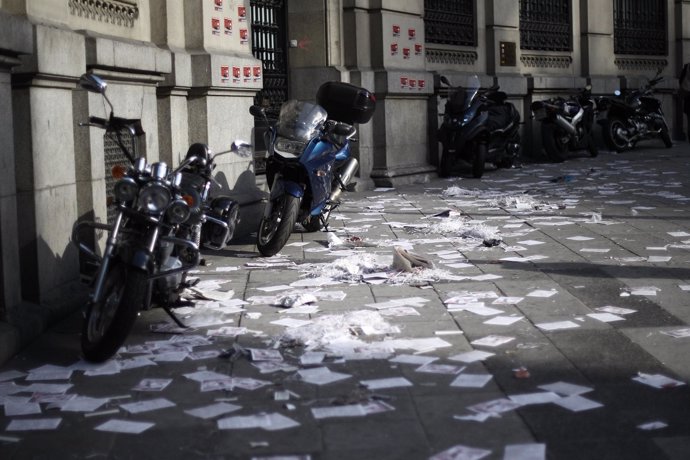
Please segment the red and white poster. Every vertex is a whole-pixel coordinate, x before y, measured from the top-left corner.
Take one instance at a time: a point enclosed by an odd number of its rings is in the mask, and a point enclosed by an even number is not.
[[[409,28],[408,31],[408,38],[411,40],[415,40],[416,38],[416,30],[413,28]]]
[[[232,70],[233,82],[234,83],[241,83],[241,68],[238,66],[233,66]]]
[[[400,78],[400,82],[401,88],[405,89],[408,88],[409,83],[408,82],[408,77],[406,76],[401,76]]]
[[[410,58],[410,54],[411,52],[410,48],[403,48],[403,57],[404,59],[408,59]]]
[[[423,45],[419,43],[415,43],[415,55],[420,56],[423,54]]]
[[[225,17],[227,18],[224,18],[224,31],[225,35],[232,35],[232,20],[233,19]]]
[[[252,74],[252,70],[251,66],[244,66],[243,68],[243,72],[244,82],[246,83],[251,82]]]
[[[238,6],[238,21],[241,22],[246,22],[247,20],[247,14],[246,7],[242,6]]]
[[[225,83],[229,81],[230,73],[230,69],[228,65],[221,65],[220,70],[221,82]]]
[[[247,44],[248,42],[248,29],[240,29],[240,43],[243,44]]]
[[[394,56],[398,54],[398,44],[396,43],[392,43],[391,46],[391,55]]]
[[[214,16],[211,20],[211,30],[213,35],[219,35],[220,33],[220,19],[215,17]]]
[[[392,27],[392,31],[393,37],[399,37],[400,35],[401,28],[400,25],[393,25]]]
[[[254,82],[257,82],[261,80],[262,68],[261,66],[254,66],[252,71],[253,77]]]
[[[214,0],[214,7],[215,11],[222,11],[223,9],[223,0]]]

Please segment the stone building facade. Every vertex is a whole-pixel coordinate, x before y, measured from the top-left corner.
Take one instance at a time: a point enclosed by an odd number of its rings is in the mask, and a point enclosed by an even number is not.
[[[139,146],[150,161],[163,160],[176,165],[191,142],[204,142],[220,150],[237,138],[255,141],[256,161],[224,156],[218,177],[228,193],[237,193],[246,205],[258,201],[264,188],[260,122],[248,114],[249,105],[259,102],[275,112],[285,98],[312,99],[321,82],[338,79],[367,87],[377,95],[377,110],[371,122],[360,127],[357,154],[360,160],[359,187],[424,181],[434,176],[438,160],[439,74],[458,82],[467,75],[478,74],[485,87],[497,82],[522,113],[525,154],[539,158],[538,128],[528,119],[530,102],[592,84],[594,94],[610,94],[618,87],[633,87],[660,69],[666,78],[659,92],[676,138],[682,136],[676,77],[684,62],[690,61],[690,0],[0,0],[0,289],[0,350],[22,339],[22,323],[44,323],[63,308],[77,305],[79,258],[70,238],[73,223],[81,219],[107,220],[108,147],[100,130],[77,126],[90,115],[107,116],[101,97],[77,89],[78,76],[87,71],[102,75],[109,83],[108,92],[118,116],[141,119],[146,133]]]

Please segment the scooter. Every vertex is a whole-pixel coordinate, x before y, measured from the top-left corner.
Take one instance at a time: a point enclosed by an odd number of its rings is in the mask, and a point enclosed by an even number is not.
[[[317,91],[317,104],[294,100],[288,101],[282,105],[277,123],[267,131],[267,155],[266,172],[270,193],[257,233],[257,248],[263,256],[269,257],[278,253],[286,243],[296,223],[300,222],[306,231],[313,232],[327,227],[331,212],[340,205],[340,196],[347,188],[359,167],[357,159],[352,156],[350,145],[356,133],[355,123],[367,123],[373,115],[375,108],[375,96],[366,89],[340,82],[326,82]],[[262,117],[268,122],[264,108],[252,106],[249,112],[256,117]]]
[[[670,135],[669,128],[664,116],[661,106],[661,101],[653,96],[654,87],[664,79],[660,76],[661,68],[656,75],[639,89],[625,92],[616,89],[614,98],[603,97],[598,99],[602,111],[607,109],[607,116],[599,121],[602,126],[604,140],[609,148],[621,152],[633,148],[639,141],[657,138],[661,139],[665,146],[669,149],[673,145]]]
[[[588,85],[576,95],[569,98],[557,97],[533,102],[531,108],[534,118],[541,123],[541,134],[543,147],[552,162],[563,162],[568,151],[585,147],[592,158],[596,157],[599,152],[592,135],[593,126],[597,111],[597,104],[591,94],[591,86]]]
[[[519,131],[520,115],[514,105],[506,101],[508,96],[495,85],[481,93],[479,78],[475,75],[470,78],[467,87],[453,87],[445,76],[440,76],[440,81],[451,89],[445,108],[442,125],[438,131],[438,138],[443,147],[440,165],[438,172],[440,177],[448,177],[457,169],[456,164],[459,159],[472,164],[472,176],[480,179],[484,174],[486,162],[494,163],[496,167],[510,168],[518,163],[521,148]]]

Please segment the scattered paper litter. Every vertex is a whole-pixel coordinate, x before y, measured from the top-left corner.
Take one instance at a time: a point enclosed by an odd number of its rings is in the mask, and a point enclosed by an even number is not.
[[[297,372],[302,381],[318,385],[323,385],[350,378],[352,375],[330,371],[330,369],[326,367],[318,367],[320,368],[303,369]]]
[[[638,425],[637,428],[642,430],[647,431],[662,429],[668,427],[668,424],[664,422],[660,421],[651,421],[653,422],[649,422],[642,424]]]
[[[553,403],[569,410],[573,412],[577,412],[603,407],[603,404],[595,401],[590,400],[579,395],[574,395],[563,398],[560,398],[553,401]]]
[[[679,386],[685,385],[685,383],[681,381],[659,374],[648,374],[639,372],[637,376],[632,379],[644,384],[660,389],[667,388],[673,388]]]
[[[503,460],[546,460],[546,444],[540,443],[526,443],[524,444],[512,444],[506,445],[504,453]]]
[[[134,391],[161,391],[165,389],[171,382],[172,384],[172,379],[147,378],[140,381],[136,386],[131,389]]]
[[[539,323],[534,325],[542,330],[549,331],[576,328],[580,327],[579,325],[571,321],[555,321],[557,322]]]
[[[386,378],[366,380],[360,381],[360,384],[364,386],[370,390],[375,390],[391,388],[406,387],[414,386],[410,381],[403,377],[393,377],[391,378]]]
[[[502,336],[498,335],[490,335],[483,338],[472,341],[471,344],[476,345],[483,346],[496,347],[514,340],[515,337]]]
[[[125,420],[112,419],[94,428],[95,430],[100,431],[112,432],[130,434],[139,434],[147,430],[155,425],[154,423],[146,422],[140,422]]]
[[[682,328],[678,329],[664,331],[661,331],[662,334],[668,335],[675,338],[683,338],[690,337],[690,328]]]
[[[430,457],[429,460],[479,460],[490,455],[492,451],[488,450],[461,445],[457,445]]]
[[[592,388],[561,381],[550,384],[541,385],[537,388],[547,391],[556,393],[560,395],[568,396],[579,395],[589,392],[593,391]]]
[[[194,409],[186,410],[184,412],[192,416],[197,417],[203,419],[209,419],[232,412],[239,410],[241,406],[224,402],[216,403]]]
[[[233,416],[217,420],[217,425],[219,429],[252,429],[257,428],[269,431],[273,431],[291,428],[299,426],[299,423],[279,413],[272,413],[268,414],[263,414],[243,416]]]
[[[39,419],[13,419],[5,429],[7,431],[24,431],[47,430],[55,430],[60,424],[63,418],[41,418]]]
[[[437,357],[416,355],[401,354],[394,357],[389,360],[391,362],[396,363],[416,365],[421,366],[432,362],[438,359]]]
[[[558,291],[554,289],[550,289],[552,290],[535,290],[527,294],[525,296],[534,297],[549,298],[558,293]]]
[[[544,391],[542,392],[526,393],[522,394],[510,395],[509,399],[521,405],[544,404],[554,402],[562,397],[554,392],[550,391]]]
[[[166,408],[173,407],[175,406],[175,403],[164,398],[155,399],[123,404],[120,407],[130,413],[135,414]]]
[[[611,313],[605,312],[599,313],[592,313],[585,315],[602,322],[612,322],[625,320],[625,318]]]
[[[480,388],[484,387],[493,377],[491,374],[478,374],[462,373],[456,377],[450,384],[451,387]]]
[[[616,315],[624,315],[631,314],[636,312],[636,310],[619,307],[611,306],[606,306],[602,307],[595,308],[596,311],[604,313],[610,313]]]
[[[449,360],[458,361],[466,363],[470,363],[478,361],[482,361],[487,358],[494,355],[494,353],[484,351],[480,350],[474,350],[472,351],[466,352],[451,356],[448,358]]]

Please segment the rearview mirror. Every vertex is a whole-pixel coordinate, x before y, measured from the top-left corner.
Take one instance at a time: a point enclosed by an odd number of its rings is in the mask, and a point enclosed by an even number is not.
[[[444,84],[448,86],[452,86],[451,85],[449,81],[444,75],[440,76],[440,81]]]
[[[79,82],[79,86],[84,89],[90,92],[101,94],[105,94],[107,84],[104,80],[97,76],[93,74],[83,74],[80,78]]]
[[[256,117],[265,117],[265,113],[264,109],[258,106],[254,105],[252,105],[249,110],[250,114]]]

